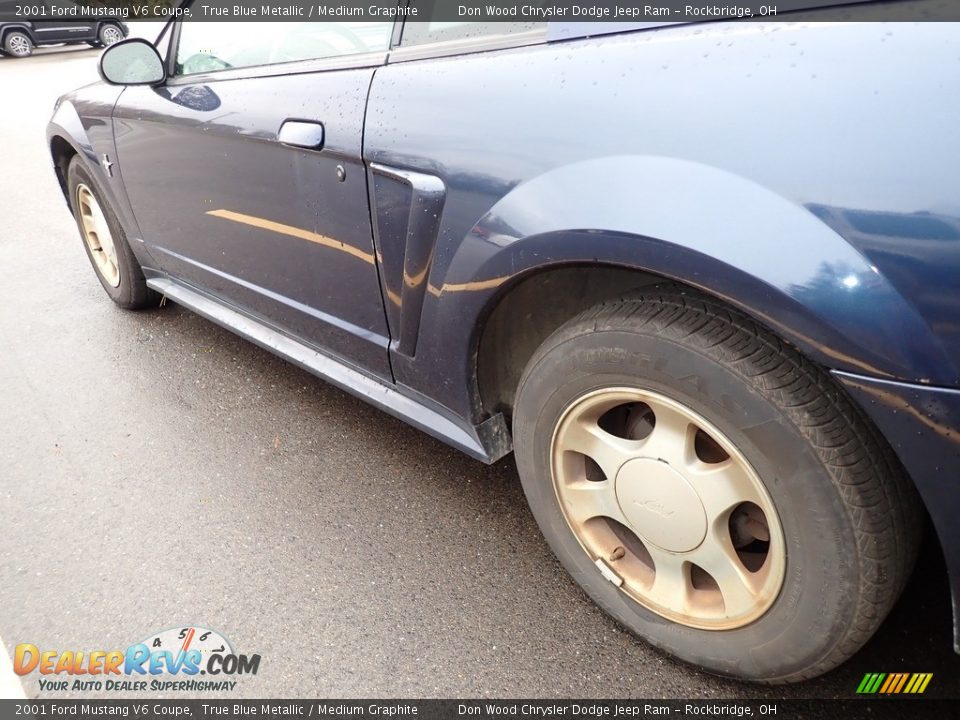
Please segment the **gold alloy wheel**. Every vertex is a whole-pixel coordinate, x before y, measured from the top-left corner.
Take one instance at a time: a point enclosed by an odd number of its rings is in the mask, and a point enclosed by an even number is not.
[[[783,534],[775,508],[757,474],[733,444],[717,428],[691,409],[656,392],[619,386],[585,394],[570,405],[557,425],[551,444],[552,474],[558,501],[571,530],[604,577],[648,609],[675,622],[700,629],[727,630],[741,627],[761,617],[776,599],[785,575],[786,555]]]
[[[99,273],[110,286],[116,288],[120,283],[120,273],[115,245],[108,224],[101,208],[96,198],[90,189],[84,184],[79,184],[76,191],[77,205],[79,209],[83,236]]]

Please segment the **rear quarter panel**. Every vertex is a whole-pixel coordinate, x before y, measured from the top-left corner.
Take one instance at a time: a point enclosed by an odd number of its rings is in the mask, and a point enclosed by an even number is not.
[[[960,218],[960,137],[953,130],[960,88],[958,28],[944,24],[798,24],[710,23],[466,56],[397,63],[377,71],[371,91],[365,140],[366,160],[438,176],[447,189],[414,361],[394,364],[398,380],[431,394],[466,417],[478,410],[469,390],[477,326],[501,292],[527,273],[559,262],[598,261],[652,270],[726,297],[765,321],[826,366],[884,377],[947,385],[959,383],[960,297],[947,291],[960,266],[960,242],[951,236],[938,237],[936,254],[921,252],[910,221],[928,214]],[[868,214],[873,232],[843,234],[849,213]]]

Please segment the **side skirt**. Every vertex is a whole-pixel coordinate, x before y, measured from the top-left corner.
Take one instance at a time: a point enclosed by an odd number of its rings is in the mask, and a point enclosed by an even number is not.
[[[395,386],[386,384],[310,347],[203,293],[168,277],[153,277],[147,280],[147,285],[168,298],[305,370],[483,462],[492,463],[512,451],[503,415],[497,415],[476,427],[429,407],[419,400],[404,393]]]

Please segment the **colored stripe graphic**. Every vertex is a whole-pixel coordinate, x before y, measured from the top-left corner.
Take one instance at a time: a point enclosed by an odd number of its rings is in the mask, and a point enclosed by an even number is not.
[[[908,673],[900,673],[900,678],[895,688],[893,688],[892,692],[897,693],[901,692],[902,689],[906,682],[908,677]]]
[[[866,673],[857,688],[856,694],[923,694],[932,679],[932,673]]]
[[[898,674],[890,674],[879,690],[880,693],[888,693],[892,683],[894,683],[898,678]]]

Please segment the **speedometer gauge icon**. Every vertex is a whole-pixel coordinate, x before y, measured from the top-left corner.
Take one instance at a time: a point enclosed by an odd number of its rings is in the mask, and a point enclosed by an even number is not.
[[[153,652],[169,651],[175,656],[193,650],[199,651],[204,659],[213,654],[233,654],[233,649],[231,643],[217,631],[199,626],[187,626],[168,629],[152,635],[141,641]]]

